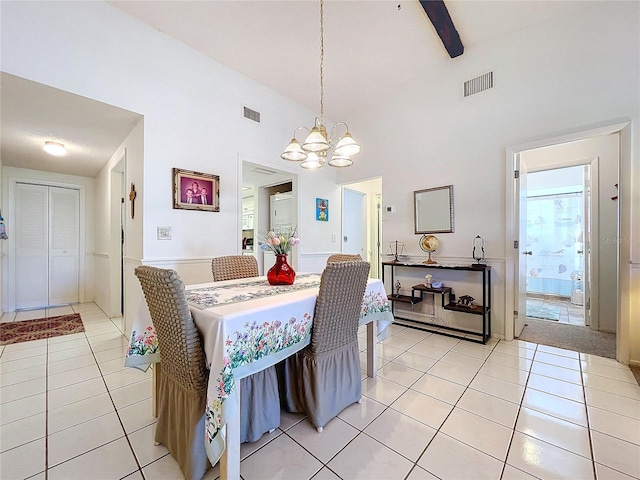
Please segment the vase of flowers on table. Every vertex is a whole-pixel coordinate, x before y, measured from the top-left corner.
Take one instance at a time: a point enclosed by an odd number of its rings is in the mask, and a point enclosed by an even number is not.
[[[293,229],[286,229],[279,231],[270,231],[266,234],[262,235],[263,239],[259,241],[260,248],[265,251],[272,251],[276,257],[276,261],[273,267],[270,268],[267,273],[267,279],[271,285],[292,285],[295,279],[295,272],[291,266],[287,263],[287,256],[290,252],[292,248],[300,243],[297,230],[296,228]]]

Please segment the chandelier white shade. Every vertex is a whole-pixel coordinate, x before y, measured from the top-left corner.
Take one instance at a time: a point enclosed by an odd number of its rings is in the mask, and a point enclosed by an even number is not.
[[[67,151],[64,145],[60,143],[50,141],[46,141],[44,147],[43,145],[43,150],[49,154],[55,156],[62,156],[66,155]]]
[[[346,123],[340,122],[334,125],[329,133],[324,123],[323,104],[324,83],[323,74],[324,61],[323,22],[323,7],[324,1],[320,0],[320,116],[316,117],[314,126],[310,129],[302,126],[296,129],[292,140],[281,155],[284,160],[301,162],[300,166],[307,169],[316,169],[321,167],[326,163],[326,159],[330,155],[329,165],[335,167],[347,167],[353,164],[351,157],[359,153],[361,148],[359,144],[355,141],[350,133]],[[297,132],[302,129],[309,133],[301,145],[296,136]],[[337,135],[340,126],[345,127],[342,136]]]

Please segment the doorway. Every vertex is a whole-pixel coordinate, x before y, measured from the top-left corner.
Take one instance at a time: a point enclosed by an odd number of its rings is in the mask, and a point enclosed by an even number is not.
[[[17,182],[15,186],[15,227],[16,235],[14,244],[15,248],[9,262],[13,264],[15,288],[15,309],[31,309],[63,305],[79,302],[80,208],[80,192],[76,189],[45,185]]]
[[[628,306],[621,304],[619,291],[622,285],[626,285],[628,274],[618,270],[628,256],[613,239],[619,238],[621,229],[627,228],[620,215],[617,193],[617,186],[620,181],[624,184],[626,180],[620,177],[621,168],[628,169],[630,165],[630,129],[628,123],[609,125],[515,147],[507,148],[508,175],[506,192],[508,201],[506,210],[507,242],[513,244],[513,250],[508,249],[506,269],[506,298],[507,312],[513,304],[513,316],[506,316],[505,338],[509,340],[520,335],[527,317],[519,312],[526,312],[526,270],[522,259],[526,252],[526,219],[522,218],[521,211],[526,203],[527,175],[528,170],[546,170],[590,163],[592,176],[591,193],[592,222],[590,235],[584,239],[592,259],[590,306],[591,319],[589,331],[607,332],[615,335],[616,357],[619,361],[628,361],[628,337],[617,334],[628,329],[628,320],[621,313],[628,311]]]
[[[591,164],[575,166],[528,172],[526,210],[526,255],[522,257],[526,265],[526,317],[587,327],[590,323],[590,249],[586,242],[590,238],[591,200],[590,190]]]
[[[380,278],[382,254],[381,250],[382,228],[382,177],[343,185],[342,227],[343,242],[346,235],[348,241],[342,245],[342,252],[347,253],[361,253],[362,258],[369,262],[371,266],[370,274],[371,278]],[[364,202],[362,213],[358,218],[362,217],[362,241],[355,241],[350,230],[354,224],[360,225],[361,220],[350,220],[352,214],[351,210],[355,208],[360,209],[360,201]],[[352,245],[362,245],[362,252],[348,250]],[[357,200],[356,206],[348,206],[350,196]]]

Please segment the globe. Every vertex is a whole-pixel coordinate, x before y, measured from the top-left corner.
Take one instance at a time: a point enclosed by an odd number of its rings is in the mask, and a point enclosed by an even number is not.
[[[438,239],[432,235],[423,235],[419,241],[419,245],[421,249],[429,254],[428,259],[422,263],[429,264],[433,264],[438,263],[431,259],[431,253],[435,251],[438,247],[439,243]]]

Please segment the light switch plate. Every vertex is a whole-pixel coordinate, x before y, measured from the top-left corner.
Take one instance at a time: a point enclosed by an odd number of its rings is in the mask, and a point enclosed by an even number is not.
[[[157,239],[160,240],[171,240],[172,235],[172,231],[170,226],[161,226],[157,227]]]

